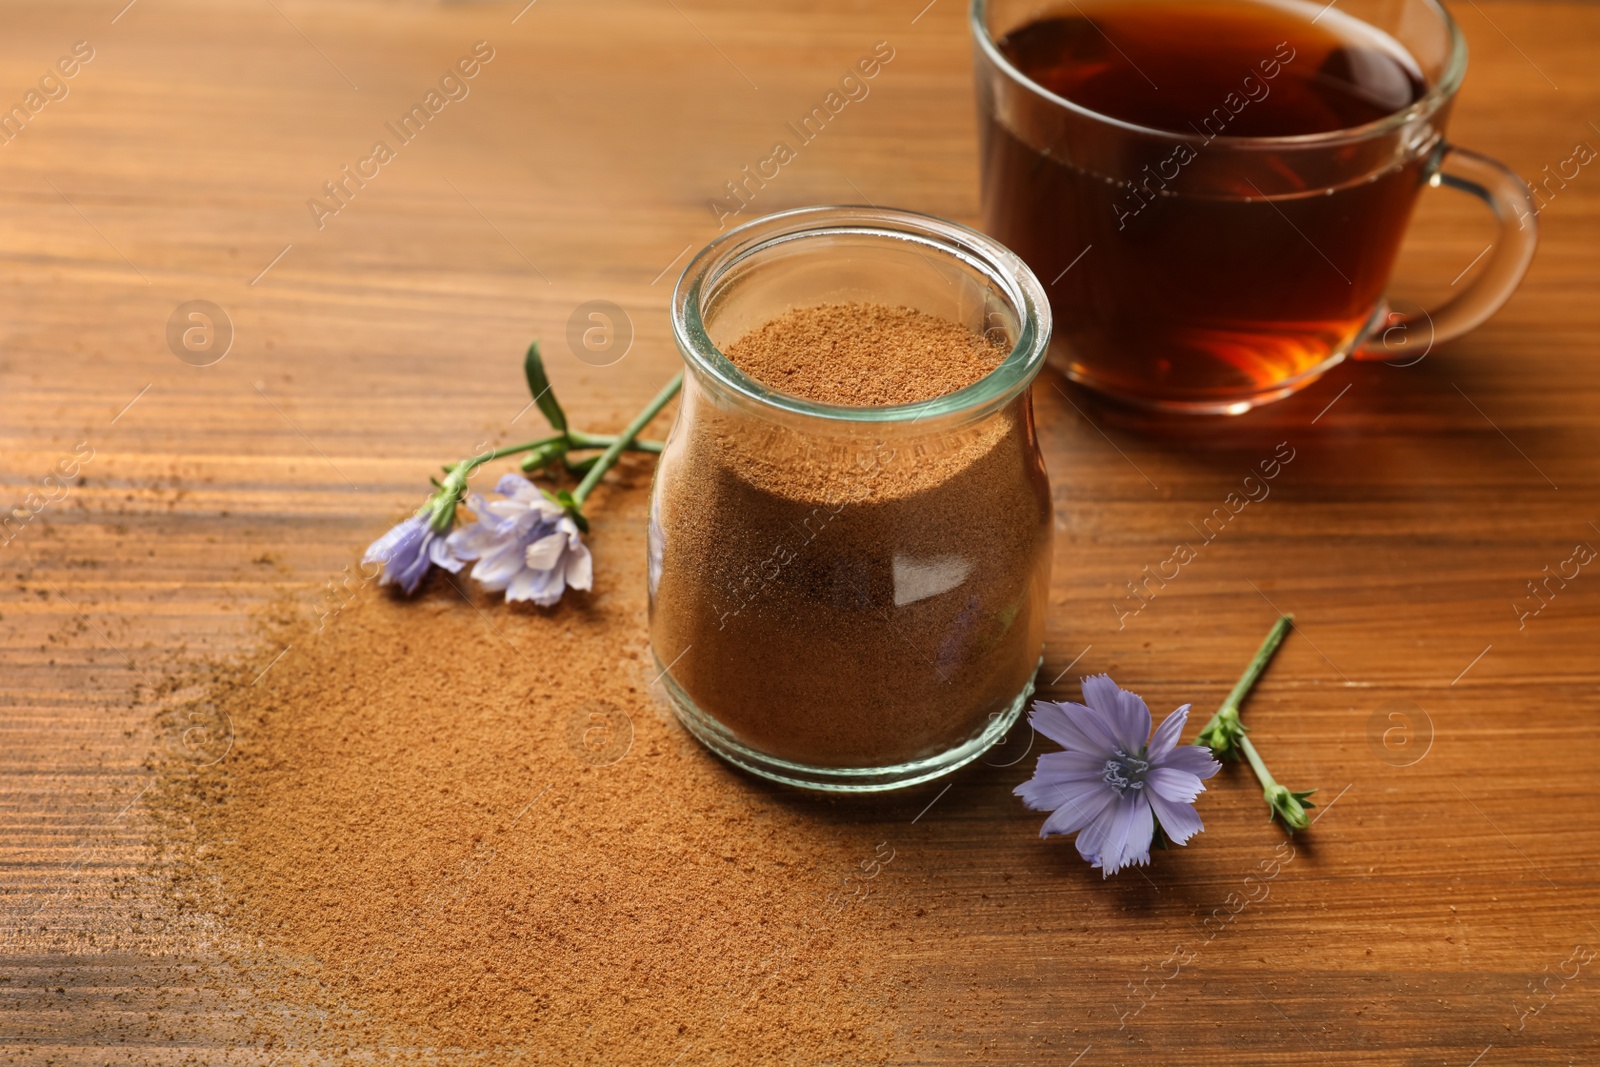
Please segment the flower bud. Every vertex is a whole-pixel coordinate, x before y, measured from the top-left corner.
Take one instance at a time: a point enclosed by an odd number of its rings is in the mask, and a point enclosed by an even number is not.
[[[1305,809],[1316,806],[1305,801],[1315,790],[1294,792],[1283,786],[1275,783],[1264,791],[1265,798],[1274,815],[1280,818],[1291,831],[1305,829],[1311,824]]]
[[[1197,743],[1210,748],[1214,756],[1220,759],[1237,758],[1240,739],[1247,729],[1242,725],[1237,708],[1227,708],[1217,714],[1197,738]]]
[[[531,472],[547,468],[556,461],[562,458],[568,450],[568,443],[564,440],[550,441],[534,449],[521,461],[521,469],[526,472]]]

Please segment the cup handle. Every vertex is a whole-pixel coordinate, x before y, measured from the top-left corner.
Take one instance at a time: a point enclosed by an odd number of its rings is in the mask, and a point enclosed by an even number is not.
[[[1446,186],[1479,197],[1494,213],[1500,226],[1497,238],[1485,251],[1487,259],[1478,277],[1463,290],[1438,307],[1409,313],[1397,311],[1388,303],[1369,336],[1354,355],[1360,359],[1420,361],[1414,328],[1427,338],[1422,356],[1436,344],[1461,336],[1481,324],[1503,305],[1520,283],[1533,256],[1537,242],[1536,207],[1523,180],[1516,173],[1494,159],[1448,144],[1440,153],[1428,183],[1430,187]]]

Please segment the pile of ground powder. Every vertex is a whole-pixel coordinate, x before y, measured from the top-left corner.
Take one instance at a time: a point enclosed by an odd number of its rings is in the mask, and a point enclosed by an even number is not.
[[[220,918],[241,969],[261,984],[258,1000],[307,1005],[312,1033],[260,1033],[259,1044],[323,1055],[348,1050],[463,1050],[476,1062],[641,1064],[883,1062],[892,1043],[903,1056],[908,1035],[892,1035],[902,977],[886,972],[889,949],[903,937],[891,866],[859,903],[863,874],[887,853],[872,831],[831,815],[832,800],[787,795],[727,769],[692,741],[649,690],[653,673],[645,644],[644,468],[632,490],[601,489],[594,510],[595,589],[547,611],[511,606],[438,572],[411,602],[372,586],[320,630],[302,623],[280,631],[255,661],[209,673],[196,706],[171,713],[226,724],[233,741],[216,763],[167,762],[155,793],[175,900]]]
[[[651,618],[653,651],[683,694],[741,744],[766,755],[815,766],[857,768],[889,766],[937,755],[977,735],[1011,706],[1031,680],[1041,654],[1051,531],[1050,493],[1033,433],[1027,394],[979,420],[934,416],[897,425],[765,417],[739,404],[698,401],[683,438],[662,462],[656,521],[660,548]],[[808,399],[846,405],[900,404],[930,399],[973,384],[996,367],[1007,351],[960,324],[910,309],[858,303],[792,309],[725,346],[727,358],[757,381]]]
[[[907,307],[846,302],[793,309],[765,323],[729,346],[725,354],[744,372],[774,390],[817,402],[855,406],[890,406],[928,400],[972,385],[997,367],[1007,354],[1007,348],[967,329],[964,325]]]

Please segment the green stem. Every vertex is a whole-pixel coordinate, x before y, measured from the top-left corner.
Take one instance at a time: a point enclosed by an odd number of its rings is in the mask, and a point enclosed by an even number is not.
[[[1238,682],[1218,710],[1198,735],[1197,742],[1209,748],[1218,759],[1232,758],[1238,753],[1242,753],[1262,787],[1264,798],[1269,807],[1269,818],[1279,818],[1290,832],[1307,829],[1311,823],[1305,809],[1315,807],[1307,800],[1316,790],[1300,792],[1289,790],[1277,782],[1249,737],[1240,719],[1239,709],[1292,626],[1293,615],[1283,615],[1277,620]]]
[[[1290,614],[1280,616],[1262,643],[1251,662],[1219,709],[1202,729],[1202,734],[1218,726],[1226,712],[1237,713],[1238,709],[1279,647],[1292,625],[1294,616]]]
[[[681,370],[608,446],[571,495],[573,508],[580,508],[590,493],[624,450],[630,445],[644,428],[678,392],[682,386],[683,376]]]
[[[445,467],[446,477],[431,498],[428,506],[429,522],[436,533],[444,534],[453,522],[457,503],[465,493],[468,479],[477,468],[496,459],[559,444],[562,452],[573,449],[604,449],[600,456],[584,463],[587,473],[575,492],[569,496],[564,491],[559,495],[564,501],[571,500],[569,507],[582,527],[583,521],[579,509],[593,487],[624,450],[659,454],[664,446],[664,442],[638,439],[638,434],[682,386],[681,371],[634,420],[621,435],[594,435],[568,429],[557,434],[517,444],[491,449]]]
[[[1242,734],[1238,737],[1238,744],[1246,759],[1249,763],[1264,790],[1268,790],[1277,785],[1275,779],[1266,766],[1255,747],[1248,737]]]
[[[592,448],[607,449],[618,439],[616,435],[594,435],[574,431],[569,434],[573,449],[580,450]],[[637,439],[627,443],[626,450],[654,454],[660,454],[664,446],[664,441]]]
[[[574,431],[567,434],[560,434],[490,450],[446,467],[446,473],[452,473],[464,463],[473,468],[503,457],[533,450],[546,445],[567,441],[572,449],[608,449],[620,438],[614,435],[595,435]],[[627,442],[627,449],[646,453],[659,454],[664,446],[662,441],[644,439]]]

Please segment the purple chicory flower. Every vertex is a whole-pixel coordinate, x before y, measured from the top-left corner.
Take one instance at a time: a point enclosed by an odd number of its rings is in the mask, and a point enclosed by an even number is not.
[[[505,474],[494,489],[502,498],[492,501],[473,493],[467,504],[480,521],[465,526],[449,536],[449,548],[459,560],[477,560],[470,575],[491,591],[505,591],[507,601],[530,600],[541,607],[557,604],[567,587],[586,590],[592,587],[592,560],[573,519],[557,504],[548,499],[531,481],[517,474]]]
[[[1078,853],[1108,876],[1132,864],[1147,865],[1157,820],[1167,839],[1181,845],[1204,827],[1192,804],[1220,765],[1203,745],[1178,745],[1190,705],[1179,707],[1151,734],[1152,716],[1143,699],[1117,686],[1107,674],[1082,679],[1084,703],[1035,701],[1030,717],[1031,726],[1066,749],[1040,756],[1033,778],[1014,790],[1030,809],[1053,812],[1041,828],[1041,837],[1077,832]]]
[[[380,584],[395,583],[408,595],[414,594],[432,564],[457,573],[464,565],[450,550],[445,536],[435,532],[429,522],[430,508],[425,510],[399,523],[370,545],[362,557],[364,563],[378,562],[384,565]]]

